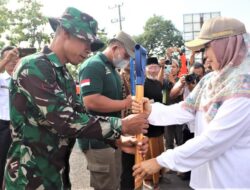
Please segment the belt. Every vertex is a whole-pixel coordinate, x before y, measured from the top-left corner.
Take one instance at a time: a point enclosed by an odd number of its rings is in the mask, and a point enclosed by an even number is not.
[[[10,123],[10,121],[6,120],[1,120],[0,118],[0,125],[9,125]]]

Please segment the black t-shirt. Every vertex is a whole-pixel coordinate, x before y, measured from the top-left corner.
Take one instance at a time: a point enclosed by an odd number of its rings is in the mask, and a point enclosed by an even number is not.
[[[159,80],[154,80],[146,78],[144,86],[144,96],[150,99],[153,99],[155,103],[156,102],[162,102],[162,85]],[[147,133],[146,136],[151,137],[157,137],[163,134],[164,132],[164,127],[162,127],[150,125]]]

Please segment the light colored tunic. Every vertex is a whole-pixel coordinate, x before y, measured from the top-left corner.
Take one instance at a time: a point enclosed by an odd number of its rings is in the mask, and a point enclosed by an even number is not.
[[[193,120],[195,123],[195,138],[189,140],[185,144],[174,149],[168,150],[157,157],[157,161],[161,166],[182,172],[191,170],[191,177],[190,186],[195,189],[206,188],[236,188],[250,188],[250,105],[250,99],[242,97],[228,99],[222,104],[213,120],[209,124],[205,119],[205,113],[201,111],[198,111],[194,114],[184,109],[180,103],[169,106],[165,106],[159,103],[152,104],[152,111],[149,117],[149,123],[157,126],[163,126],[175,124],[180,124],[189,122]]]
[[[9,121],[10,120],[9,107],[9,85],[11,77],[6,71],[4,73],[0,73],[0,119],[3,120]]]

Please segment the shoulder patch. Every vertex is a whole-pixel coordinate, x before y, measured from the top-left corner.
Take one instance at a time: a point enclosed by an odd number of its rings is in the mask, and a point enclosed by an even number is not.
[[[90,79],[84,79],[80,81],[80,87],[89,86],[91,81]]]

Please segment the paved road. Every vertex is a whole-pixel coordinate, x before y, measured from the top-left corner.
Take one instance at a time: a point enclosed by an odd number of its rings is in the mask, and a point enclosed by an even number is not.
[[[72,190],[92,190],[94,189],[89,186],[89,172],[87,169],[87,162],[84,156],[84,155],[77,146],[77,144],[76,144],[71,155],[70,160],[70,166],[71,168],[70,173],[70,177],[72,185]]]
[[[72,184],[72,190],[93,190],[93,188],[89,187],[89,173],[86,167],[87,164],[84,156],[76,145],[73,150],[70,160],[71,169],[70,176]],[[161,179],[160,188],[162,190],[172,190],[170,189],[177,190],[191,190],[188,185],[189,182],[180,180],[176,175],[176,173],[171,173],[173,174],[164,174],[164,176],[162,180]]]

